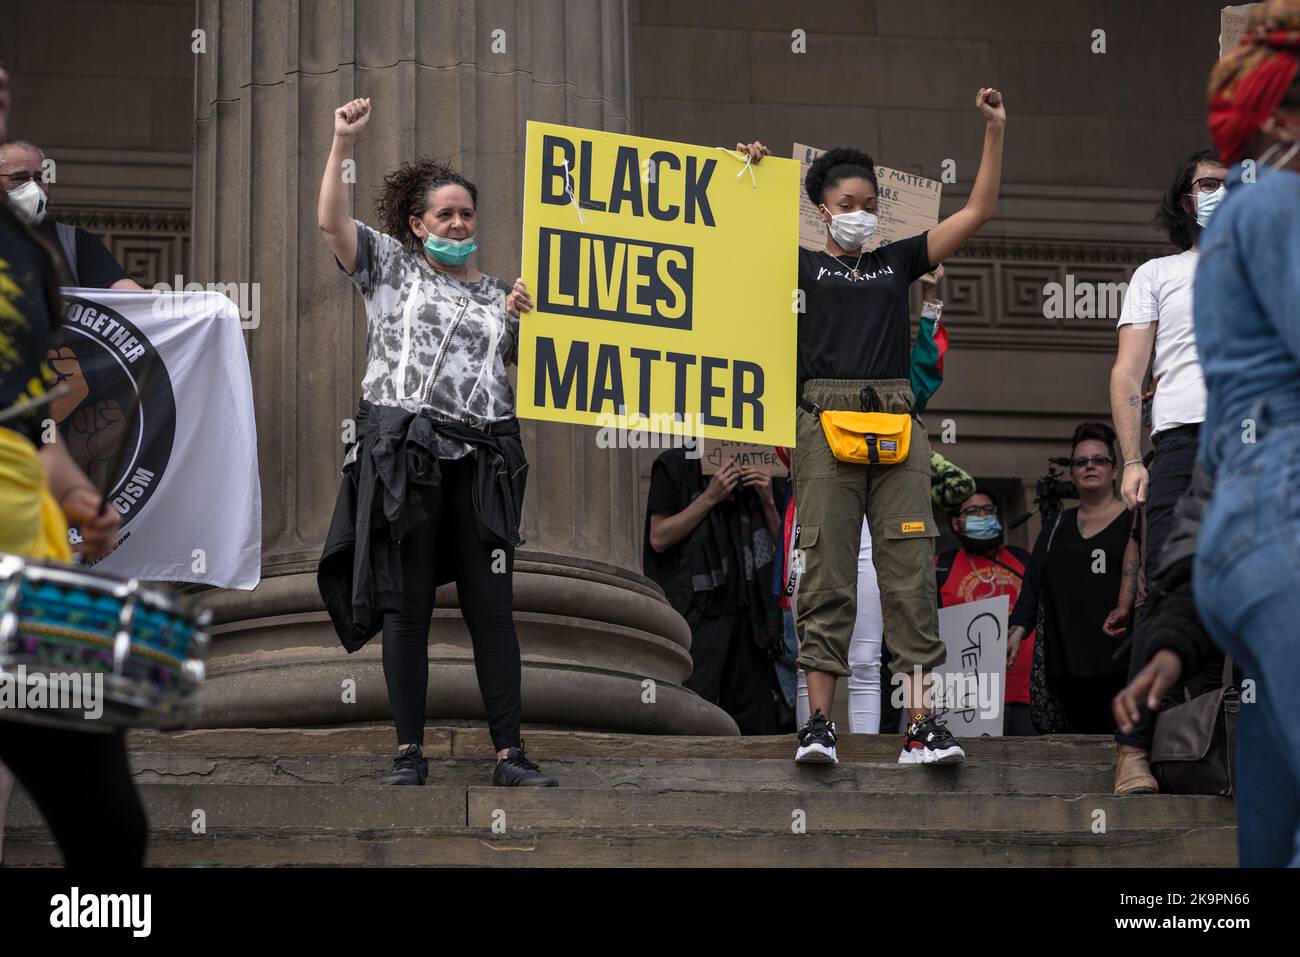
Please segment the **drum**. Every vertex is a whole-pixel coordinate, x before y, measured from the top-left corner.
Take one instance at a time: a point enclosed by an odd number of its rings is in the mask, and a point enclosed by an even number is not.
[[[0,554],[0,718],[90,731],[129,727],[173,728],[183,725],[191,718],[195,693],[204,678],[211,614],[206,610],[196,614],[159,589],[83,571],[71,566],[32,561],[14,555]]]

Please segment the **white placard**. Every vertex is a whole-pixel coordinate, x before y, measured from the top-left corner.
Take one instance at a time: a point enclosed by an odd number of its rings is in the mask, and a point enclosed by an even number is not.
[[[1006,594],[986,599],[942,608],[938,611],[940,636],[947,648],[946,663],[934,672],[935,715],[945,721],[956,738],[979,736],[1002,736],[1005,701],[1006,640],[1009,598]]]
[[[876,164],[875,170],[878,182],[878,229],[863,248],[871,250],[887,243],[918,235],[934,226],[938,220],[942,183],[912,173]],[[799,245],[809,249],[822,249],[826,240],[826,227],[802,186],[812,162],[827,151],[795,142],[792,155],[801,165]]]

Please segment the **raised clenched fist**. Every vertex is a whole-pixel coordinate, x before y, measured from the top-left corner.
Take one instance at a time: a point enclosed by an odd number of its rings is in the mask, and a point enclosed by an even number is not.
[[[361,131],[367,123],[370,112],[370,98],[359,98],[351,101],[338,108],[334,112],[334,130],[335,136],[347,138],[355,138]]]
[[[58,377],[56,384],[62,383],[66,385],[69,391],[60,398],[53,400],[51,407],[51,414],[56,423],[61,424],[67,417],[89,394],[89,386],[82,371],[79,361],[73,349],[65,346],[48,350],[47,362]]]
[[[108,474],[115,454],[120,444],[125,438],[126,414],[116,400],[108,399],[77,409],[64,430],[64,437],[70,454],[91,481],[99,488],[107,488],[116,477]]]

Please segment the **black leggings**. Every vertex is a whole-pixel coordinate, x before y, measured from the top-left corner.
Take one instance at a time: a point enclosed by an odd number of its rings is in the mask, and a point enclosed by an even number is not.
[[[0,719],[0,757],[31,796],[61,848],[67,867],[140,868],[143,863],[147,841],[147,821],[131,776],[124,732],[99,733],[51,728]]]
[[[520,745],[521,662],[512,613],[513,548],[481,540],[472,500],[475,457],[441,461],[442,483],[430,490],[426,502],[431,518],[405,533],[401,543],[403,610],[383,615],[383,667],[399,744],[423,743],[429,665],[428,640],[435,595],[435,539],[444,538],[441,548],[453,557],[460,609],[471,636],[476,674],[494,748],[499,750]]]

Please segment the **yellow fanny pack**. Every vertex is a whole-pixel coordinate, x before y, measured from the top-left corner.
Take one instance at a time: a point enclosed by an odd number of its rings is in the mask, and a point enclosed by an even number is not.
[[[909,449],[912,418],[909,413],[887,413],[875,411],[824,410],[812,403],[800,402],[801,406],[819,419],[829,448],[838,460],[852,463],[893,465],[906,461]],[[864,404],[879,405],[879,400],[873,388],[864,389]]]

